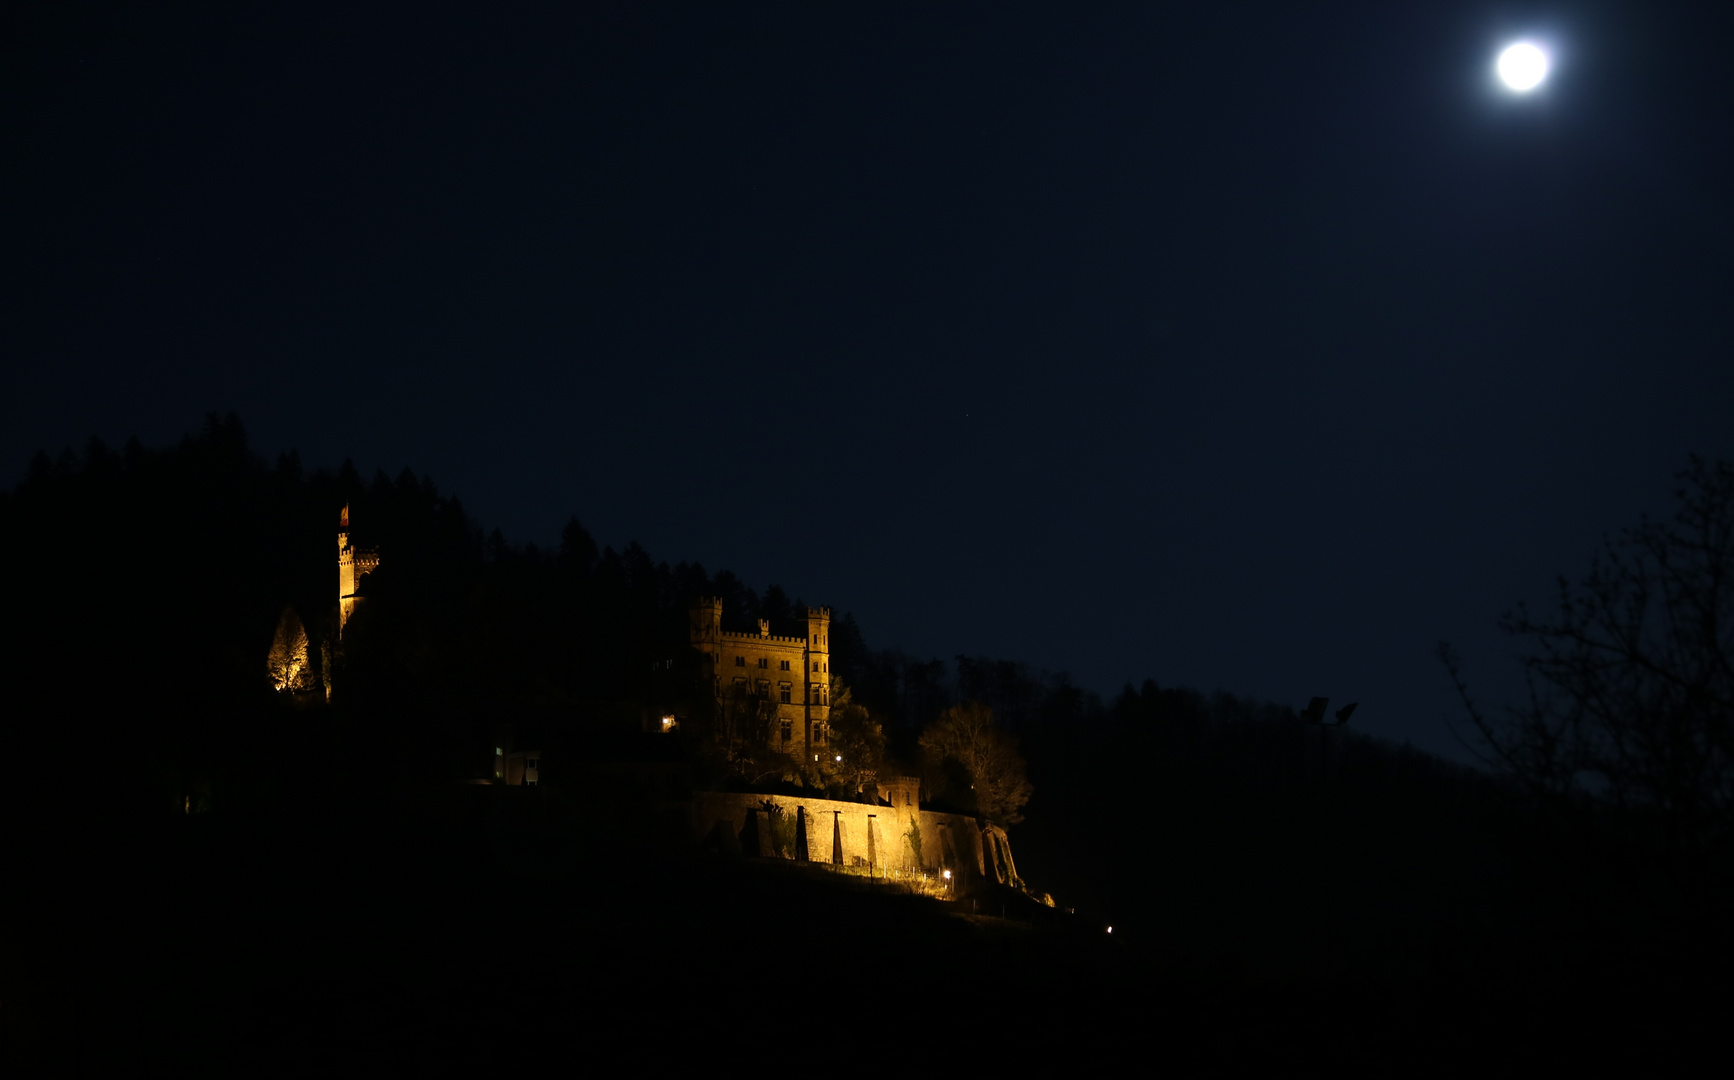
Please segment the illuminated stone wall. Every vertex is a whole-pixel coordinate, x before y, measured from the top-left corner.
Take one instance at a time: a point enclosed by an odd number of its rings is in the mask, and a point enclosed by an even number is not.
[[[947,868],[959,875],[959,889],[966,891],[980,881],[1010,883],[1016,879],[1005,831],[993,825],[982,826],[971,816],[922,810],[915,806],[882,806],[788,795],[704,792],[692,796],[693,833],[701,842],[711,839],[740,848],[743,855],[794,858],[797,809],[806,809],[809,862],[833,862],[833,821],[840,836],[843,865],[866,869],[871,832],[873,871],[892,877],[934,875]],[[767,802],[780,808],[786,822],[780,844],[774,835],[773,816],[764,809]],[[918,862],[910,838],[911,822],[919,824],[922,852]]]

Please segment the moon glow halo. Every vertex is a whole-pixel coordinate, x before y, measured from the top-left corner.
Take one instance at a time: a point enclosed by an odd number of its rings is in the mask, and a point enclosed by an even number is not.
[[[1530,42],[1518,42],[1507,47],[1499,54],[1496,64],[1497,75],[1506,87],[1515,92],[1526,93],[1538,87],[1546,78],[1549,68],[1549,58],[1541,48]]]

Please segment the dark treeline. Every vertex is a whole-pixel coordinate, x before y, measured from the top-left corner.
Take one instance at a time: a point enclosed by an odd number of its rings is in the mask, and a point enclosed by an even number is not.
[[[1537,839],[1508,786],[1468,768],[1344,728],[1304,724],[1291,709],[1220,693],[1209,695],[1146,683],[1126,687],[1107,710],[1079,729],[1040,728],[1026,737],[1037,793],[1029,816],[1044,823],[1023,846],[1073,885],[1076,899],[1119,920],[1120,931],[1216,978],[1401,980],[1427,978],[1518,963],[1496,940],[1488,905],[1502,906],[1500,921],[1519,917],[1510,869],[1515,853]]]
[[[409,470],[365,479],[350,465],[308,472],[292,451],[270,462],[251,450],[239,420],[211,416],[200,432],[167,449],[146,449],[135,440],[117,452],[92,439],[80,453],[38,454],[23,482],[0,498],[0,527],[15,573],[8,586],[19,632],[4,661],[14,703],[7,729],[15,793],[62,784],[52,760],[76,760],[85,804],[181,809],[185,802],[256,796],[280,752],[253,743],[275,725],[313,731],[345,750],[294,762],[339,783],[374,784],[486,774],[502,724],[518,728],[520,746],[543,741],[577,752],[608,734],[637,730],[648,711],[692,708],[688,608],[701,595],[722,598],[725,630],[755,631],[761,618],[779,635],[802,635],[808,604],[774,584],[757,591],[729,571],[657,560],[639,545],[602,546],[573,518],[554,550],[484,532],[456,498]],[[1047,688],[1023,666],[960,658],[955,666],[870,647],[852,616],[838,611],[832,633],[834,669],[887,732],[895,759],[914,763],[917,732],[959,699],[983,699],[1014,728],[1035,720]],[[294,609],[309,635],[315,687],[336,687],[327,710],[265,691],[265,658],[284,608]],[[352,539],[383,556],[339,648],[334,551],[339,508],[351,506]],[[55,750],[30,752],[47,735]]]

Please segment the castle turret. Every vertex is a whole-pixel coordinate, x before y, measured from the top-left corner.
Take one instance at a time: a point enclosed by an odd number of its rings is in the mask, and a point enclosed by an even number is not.
[[[339,635],[352,616],[361,598],[359,589],[362,577],[376,568],[380,561],[376,550],[370,549],[360,549],[352,546],[349,539],[349,508],[346,503],[341,512],[338,539],[339,595]]]
[[[720,633],[722,602],[720,598],[701,597],[693,601],[689,610],[691,641],[695,647],[701,647],[708,642],[714,647]]]

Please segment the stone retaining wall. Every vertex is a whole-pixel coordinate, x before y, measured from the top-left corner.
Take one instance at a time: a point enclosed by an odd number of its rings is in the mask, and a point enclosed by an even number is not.
[[[803,830],[807,860],[896,877],[952,870],[962,891],[981,881],[1011,884],[1018,880],[1005,831],[966,815],[939,813],[910,806],[885,806],[798,796],[700,791],[692,796],[692,822],[695,838],[727,852],[760,857],[797,858]]]

